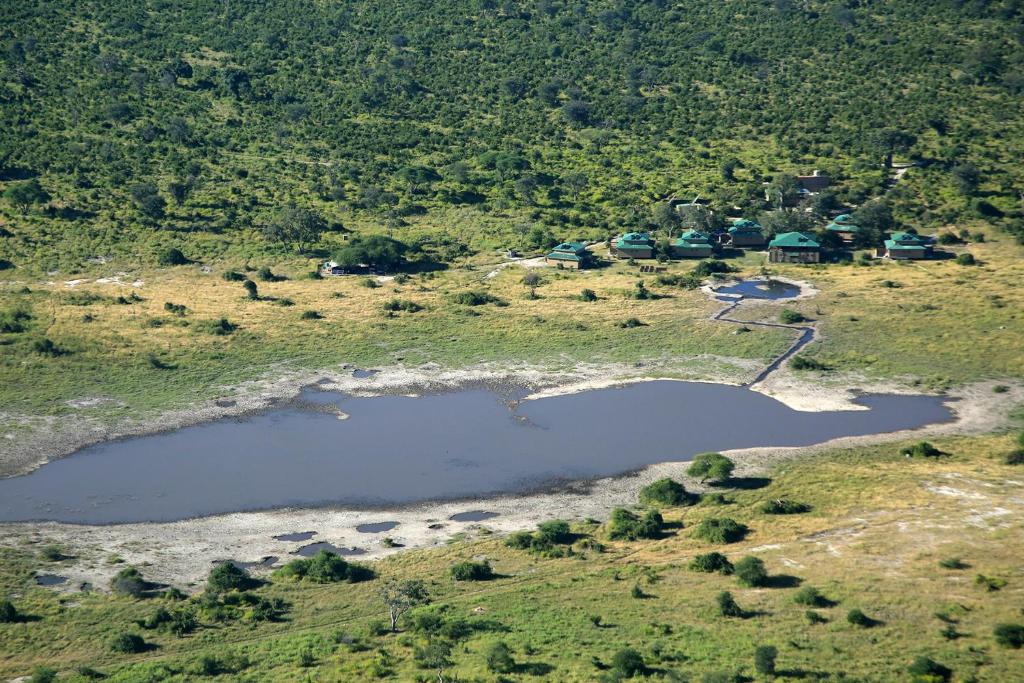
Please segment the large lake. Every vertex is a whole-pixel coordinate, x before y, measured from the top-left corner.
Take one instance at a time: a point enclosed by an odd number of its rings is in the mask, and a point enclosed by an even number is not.
[[[653,381],[513,404],[487,389],[468,389],[413,398],[398,396],[363,398],[307,390],[297,402],[256,415],[193,426],[166,433],[100,444],[46,465],[28,475],[0,480],[0,521],[52,520],[95,524],[175,520],[229,512],[291,506],[371,507],[533,490],[561,482],[619,474],[659,462],[688,460],[698,452],[757,446],[802,446],[842,436],[889,432],[950,420],[952,414],[939,397],[871,395],[858,400],[871,410],[815,413],[799,412],[747,388],[694,382]],[[351,417],[340,421],[335,408]]]

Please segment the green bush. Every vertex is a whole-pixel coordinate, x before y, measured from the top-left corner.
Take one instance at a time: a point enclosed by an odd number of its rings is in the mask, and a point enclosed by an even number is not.
[[[908,673],[912,676],[915,683],[943,683],[950,680],[953,673],[951,669],[929,658],[921,656],[916,658],[912,664],[907,669]]]
[[[571,532],[569,524],[565,521],[561,520],[550,520],[538,524],[537,536],[544,540],[553,544],[565,544],[570,543],[574,540],[574,536]]]
[[[14,623],[20,618],[15,607],[11,601],[5,599],[0,601],[0,623]]]
[[[110,649],[115,652],[125,654],[131,654],[143,652],[147,647],[143,638],[137,634],[127,633],[122,633],[113,637],[110,642]]]
[[[793,599],[796,604],[812,607],[829,607],[832,603],[826,598],[825,598],[817,588],[810,586],[806,586],[799,589],[794,595]]]
[[[297,558],[285,564],[274,574],[284,577],[292,577],[300,580],[305,579],[315,583],[332,583],[344,581],[354,583],[372,579],[375,575],[372,569],[358,564],[348,562],[337,554],[326,550],[321,550],[310,558]]]
[[[508,674],[514,672],[516,668],[516,664],[511,650],[507,644],[500,641],[491,645],[486,652],[486,662],[488,670],[495,673],[504,674]]]
[[[651,510],[641,517],[623,508],[615,508],[611,514],[607,530],[609,538],[613,540],[631,540],[659,538],[663,527],[663,519],[660,513],[655,510]]]
[[[788,324],[795,324],[807,321],[807,318],[801,313],[792,309],[785,308],[780,312],[779,319],[781,323]]]
[[[909,457],[937,457],[943,455],[941,451],[928,442],[923,441],[901,449],[900,454]]]
[[[724,575],[729,575],[733,573],[734,569],[733,565],[723,554],[716,552],[712,552],[695,556],[688,565],[690,570],[699,572],[708,573],[718,572]]]
[[[850,624],[864,628],[870,628],[876,624],[875,620],[869,617],[860,609],[854,608],[847,613],[847,620]]]
[[[135,597],[139,597],[146,589],[148,585],[137,568],[133,567],[125,567],[118,572],[111,580],[111,589],[114,593]]]
[[[705,278],[715,274],[732,272],[737,270],[725,262],[720,260],[711,259],[700,262],[691,273],[698,278]]]
[[[617,323],[617,326],[624,329],[629,329],[646,326],[639,318],[634,317],[630,317],[624,321]]]
[[[523,550],[531,547],[531,544],[534,538],[532,533],[524,531],[511,533],[505,540],[505,545],[510,548]]]
[[[453,579],[457,581],[484,581],[494,578],[494,572],[489,562],[485,560],[481,562],[471,561],[464,561],[456,564],[451,567],[450,572]]]
[[[741,609],[731,593],[727,591],[722,591],[716,597],[716,603],[718,607],[719,615],[727,617],[743,617],[745,612]]]
[[[1006,455],[1003,460],[1004,464],[1009,465],[1020,465],[1024,464],[1024,449],[1015,449]]]
[[[639,496],[639,502],[644,505],[651,506],[673,507],[693,504],[692,496],[688,493],[683,485],[669,478],[663,478],[641,489]]]
[[[400,299],[395,298],[388,301],[383,304],[383,310],[386,312],[397,312],[402,311],[410,313],[414,313],[423,310],[422,306],[413,301]]]
[[[579,299],[585,302],[592,302],[597,300],[598,298],[596,294],[593,290],[585,288],[580,292]]]
[[[221,593],[235,590],[244,591],[250,588],[254,583],[247,572],[230,562],[223,562],[212,569],[208,577],[206,590],[212,593]]]
[[[828,619],[823,616],[817,612],[808,609],[805,613],[805,617],[809,624],[823,624],[828,622]]]
[[[300,315],[300,319],[305,320],[319,320],[325,318],[322,314],[317,311],[313,310],[306,310]]]
[[[754,658],[754,665],[755,671],[763,676],[771,677],[775,675],[776,669],[776,661],[778,654],[778,650],[773,646],[760,646],[756,648]]]
[[[719,453],[711,452],[696,454],[687,470],[687,474],[704,482],[721,482],[730,479],[735,466],[731,460]]]
[[[1000,646],[1013,649],[1019,649],[1024,647],[1024,625],[1016,624],[1004,624],[996,625],[993,632],[996,641]]]
[[[752,556],[745,556],[734,564],[734,573],[740,584],[749,587],[762,587],[768,584],[769,576],[762,559]]]
[[[956,258],[956,263],[963,266],[971,266],[976,265],[977,262],[975,258],[971,253],[966,252],[959,254]]]
[[[223,279],[230,282],[241,282],[246,280],[246,276],[242,273],[236,271],[232,271],[228,270],[230,271],[225,271],[222,275]]]
[[[452,302],[456,304],[468,306],[478,306],[487,304],[497,302],[497,298],[485,292],[479,291],[465,291],[454,294],[450,297]]]
[[[642,656],[637,650],[630,648],[625,648],[617,652],[613,655],[611,665],[612,671],[623,678],[632,678],[646,673],[646,667]]]
[[[200,321],[197,327],[200,331],[217,336],[226,336],[231,334],[237,330],[237,325],[231,322],[226,317],[222,317],[218,320],[212,320]]]
[[[695,528],[693,537],[712,543],[731,543],[741,541],[749,530],[746,526],[730,518],[706,518]]]
[[[8,334],[12,334],[24,332],[32,318],[31,312],[24,308],[15,308],[10,310],[0,311],[0,333]]]
[[[51,683],[57,680],[58,674],[57,670],[49,667],[42,666],[34,669],[32,675],[28,678],[26,683]]]
[[[190,264],[192,261],[185,256],[179,248],[169,248],[160,252],[157,257],[158,266],[174,266]]]
[[[791,358],[788,365],[795,370],[806,370],[823,371],[828,369],[826,365],[812,358],[802,355],[796,355]]]
[[[245,289],[247,298],[251,300],[259,300],[258,288],[255,282],[249,279],[243,280],[243,288]]]
[[[806,504],[784,499],[774,499],[763,503],[760,508],[761,512],[765,514],[778,515],[798,514],[805,513],[811,510],[811,506]]]

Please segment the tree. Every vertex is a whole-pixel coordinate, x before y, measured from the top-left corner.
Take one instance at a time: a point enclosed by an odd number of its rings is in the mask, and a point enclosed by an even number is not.
[[[8,600],[0,600],[0,623],[13,623],[18,620],[19,616],[14,604]]]
[[[272,219],[263,229],[264,238],[273,242],[291,243],[300,253],[304,251],[306,245],[317,240],[327,227],[325,220],[316,211],[289,204]]]
[[[531,175],[526,175],[516,180],[514,184],[514,188],[516,192],[527,205],[534,205],[534,194],[538,186],[538,182],[537,178]]]
[[[428,186],[432,183],[441,179],[441,177],[434,168],[418,165],[411,165],[403,167],[396,172],[396,177],[406,183],[411,193],[417,192],[424,186]]]
[[[650,539],[659,537],[664,523],[661,514],[655,510],[650,510],[642,518],[624,508],[615,508],[612,513],[608,523],[608,537],[614,540],[619,539],[627,540]]]
[[[516,668],[516,663],[512,655],[511,649],[506,643],[499,641],[488,648],[486,655],[486,661],[488,669],[492,672],[502,674],[508,674],[514,672]]]
[[[952,167],[951,174],[954,183],[962,194],[966,196],[971,196],[976,192],[980,183],[980,172],[977,167],[970,163],[962,163]]]
[[[587,124],[590,120],[592,113],[592,107],[589,103],[579,100],[570,100],[563,105],[562,110],[562,114],[566,121],[576,126],[582,126]]]
[[[388,611],[392,632],[397,632],[398,623],[402,616],[414,607],[426,603],[429,599],[429,594],[422,580],[409,580],[399,581],[391,578],[380,590],[380,596]]]
[[[678,213],[670,202],[660,202],[654,206],[653,216],[654,220],[658,227],[671,235],[672,231],[678,228],[681,221]]]
[[[194,187],[195,181],[195,177],[190,177],[184,180],[177,180],[169,182],[167,188],[168,193],[170,194],[176,205],[180,206],[184,204]]]
[[[493,570],[489,562],[485,560],[481,562],[467,561],[461,562],[456,564],[451,567],[450,572],[453,579],[457,581],[484,581],[494,578]]]
[[[781,208],[789,204],[793,203],[797,196],[800,188],[795,176],[787,173],[780,173],[775,176],[769,185],[768,190],[768,195],[771,201],[777,208]]]
[[[723,180],[730,183],[735,181],[735,171],[741,167],[741,163],[736,158],[726,158],[720,165],[720,172]]]
[[[192,262],[186,257],[180,249],[174,247],[165,249],[158,253],[157,258],[158,265],[170,267],[168,266],[186,265]]]
[[[873,137],[873,142],[882,152],[884,156],[884,164],[885,168],[891,168],[894,154],[898,152],[905,152],[916,143],[917,139],[914,135],[894,128],[883,128],[875,133]]]
[[[731,562],[722,554],[718,552],[713,552],[696,556],[689,562],[689,570],[705,573],[710,573],[717,572],[727,576],[734,572],[734,568]]]
[[[125,654],[132,654],[141,652],[146,649],[146,644],[143,638],[137,634],[125,633],[121,633],[114,637],[110,642],[110,648],[115,652]]]
[[[626,648],[616,652],[613,656],[611,664],[614,672],[623,678],[632,678],[638,675],[643,675],[646,671],[646,667],[642,655],[636,650],[632,648]]]
[[[545,542],[553,544],[567,544],[572,542],[574,537],[567,522],[563,520],[549,520],[538,524],[537,536]]]
[[[136,567],[126,567],[118,572],[111,580],[111,590],[116,593],[136,597],[140,597],[148,585]]]
[[[589,178],[585,173],[575,172],[567,175],[563,177],[562,181],[564,185],[570,193],[574,202],[578,200],[580,194],[586,189],[589,184]]]
[[[344,247],[334,254],[334,260],[345,268],[351,268],[363,265],[373,268],[387,271],[396,269],[404,263],[404,254],[407,250],[406,245],[398,240],[382,235],[372,235],[364,238],[354,238]]]
[[[417,646],[414,651],[414,658],[419,665],[424,668],[436,670],[439,683],[444,683],[444,669],[452,665],[451,657],[452,643],[438,638],[432,638],[423,646]]]
[[[719,453],[709,452],[696,455],[687,471],[688,475],[699,479],[703,482],[721,482],[730,478],[735,466],[731,460]]]
[[[683,485],[669,478],[663,478],[641,489],[639,496],[639,502],[644,505],[651,506],[661,506],[670,507],[686,505],[692,503],[692,498]]]
[[[51,199],[49,195],[43,188],[37,179],[33,179],[23,183],[12,184],[5,190],[4,195],[5,199],[21,212],[23,216],[27,214],[34,205],[46,203]]]
[[[133,185],[129,189],[129,193],[133,201],[140,212],[144,217],[153,220],[157,220],[163,218],[165,214],[166,202],[160,194],[156,186],[151,183],[141,183]]]
[[[953,673],[951,669],[927,657],[919,656],[914,661],[907,669],[908,673],[912,675],[914,683],[943,683],[947,681],[951,678]]]
[[[741,617],[745,614],[736,601],[731,593],[727,591],[722,591],[716,597],[716,601],[720,615],[727,617]]]
[[[743,585],[750,587],[758,587],[763,586],[767,583],[769,576],[762,559],[752,556],[745,556],[735,563],[734,568],[734,572],[739,582]]]
[[[251,300],[258,300],[259,297],[258,292],[258,287],[255,282],[250,279],[243,280],[243,286],[246,291],[247,298]]]
[[[208,577],[206,590],[213,594],[226,592],[234,590],[243,591],[251,587],[253,582],[248,573],[231,562],[223,562],[212,569]]]
[[[706,518],[698,525],[694,532],[694,537],[714,543],[732,543],[741,540],[746,534],[748,530],[746,526],[730,518]]]
[[[761,675],[770,677],[775,675],[776,669],[776,660],[778,653],[777,647],[772,646],[760,646],[756,648],[754,656],[754,666],[756,671]]]
[[[1024,625],[1016,624],[999,624],[994,629],[994,636],[996,641],[1000,646],[1013,649],[1021,649],[1024,645]]]

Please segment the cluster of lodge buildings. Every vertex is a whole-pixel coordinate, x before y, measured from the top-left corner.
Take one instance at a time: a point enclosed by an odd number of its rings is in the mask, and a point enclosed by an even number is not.
[[[767,248],[769,263],[820,263],[823,246],[814,235],[803,232],[789,232],[778,234],[768,241],[760,224],[749,220],[740,220],[727,229],[708,234],[695,229],[687,230],[669,245],[670,256],[674,258],[708,258],[721,248]],[[932,239],[903,231],[892,234],[876,252],[876,256],[898,260],[923,259],[932,257]],[[658,252],[655,240],[648,232],[628,232],[612,240],[610,252],[612,256],[625,259],[654,259]],[[567,242],[557,245],[546,257],[546,264],[576,270],[590,265],[591,254],[581,242]],[[836,235],[845,246],[852,246],[860,229],[849,214],[838,215],[824,230]]]

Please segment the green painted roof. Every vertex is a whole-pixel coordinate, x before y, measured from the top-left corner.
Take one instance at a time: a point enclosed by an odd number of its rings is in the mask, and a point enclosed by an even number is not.
[[[762,228],[759,224],[750,220],[745,219],[735,222],[731,228],[727,231],[733,234],[740,232],[746,232],[751,233],[755,232],[760,233]]]
[[[554,247],[554,251],[567,252],[572,252],[577,253],[583,251],[586,249],[584,244],[577,242],[565,242]]]
[[[892,241],[896,243],[902,243],[906,246],[911,246],[918,247],[927,245],[928,243],[925,239],[914,233],[900,231],[892,234],[891,239],[886,241]]]
[[[576,253],[561,251],[552,251],[547,256],[547,258],[555,260],[576,261],[582,261],[582,256]]]
[[[654,240],[651,239],[649,234],[644,232],[631,232],[625,234],[616,241],[616,248],[621,250],[638,249],[651,249],[654,245]]]
[[[842,214],[834,218],[833,222],[838,224],[851,223],[853,222],[853,217],[849,214]]]
[[[792,248],[819,248],[820,246],[816,240],[811,236],[805,233],[797,232],[788,232],[777,235],[769,244],[769,247]]]
[[[838,220],[827,225],[826,230],[838,232],[859,232],[860,227],[852,223],[839,223]]]
[[[681,235],[675,242],[675,246],[686,247],[710,247],[709,236],[706,234],[697,230],[689,230]]]

